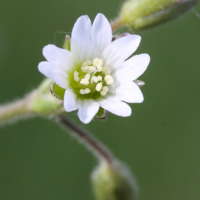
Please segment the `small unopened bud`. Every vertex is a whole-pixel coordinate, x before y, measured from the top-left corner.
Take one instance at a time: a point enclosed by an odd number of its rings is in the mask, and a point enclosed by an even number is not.
[[[180,15],[194,6],[197,1],[198,0],[127,0],[122,7],[121,14],[121,18],[125,24],[126,24],[130,27],[135,30],[143,29],[152,26],[162,23],[166,21],[174,18]]]
[[[71,40],[69,35],[66,35],[64,41],[63,48],[70,51],[71,49]]]
[[[134,181],[130,172],[125,166],[118,162],[117,162],[112,166],[111,166],[104,162],[102,162],[95,170],[92,174],[92,183],[94,194],[97,200],[137,200],[138,192],[138,190],[135,181]]]

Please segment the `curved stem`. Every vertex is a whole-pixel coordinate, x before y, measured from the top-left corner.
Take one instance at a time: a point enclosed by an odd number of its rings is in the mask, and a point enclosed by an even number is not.
[[[72,136],[75,136],[79,141],[83,141],[86,147],[92,150],[93,153],[99,158],[99,157],[105,161],[110,165],[112,165],[114,160],[114,159],[111,153],[97,140],[87,132],[83,130],[72,122],[66,117],[64,115],[60,115],[57,117],[60,123],[71,130],[72,130]]]
[[[111,21],[110,25],[111,23],[111,26],[113,32],[122,26],[123,26],[124,23],[122,19],[120,18],[118,18],[113,21]]]

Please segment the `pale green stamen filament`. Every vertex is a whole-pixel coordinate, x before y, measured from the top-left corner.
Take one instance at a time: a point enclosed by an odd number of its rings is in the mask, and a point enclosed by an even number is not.
[[[83,95],[88,94],[92,92],[92,96],[95,91],[100,93],[101,96],[105,96],[108,92],[109,88],[108,85],[112,85],[114,82],[114,80],[112,76],[111,75],[111,71],[107,66],[103,66],[104,63],[102,59],[98,58],[96,58],[92,61],[93,60],[88,60],[84,62],[83,63],[80,69],[81,69],[82,72],[74,71],[74,80],[77,82],[81,81],[80,82],[80,87],[82,83],[82,85],[86,85],[89,87],[84,89],[83,88],[85,87],[79,89],[79,93]],[[96,72],[98,75],[95,76]],[[83,74],[83,73],[85,73],[84,77]],[[82,76],[82,80],[81,78]]]

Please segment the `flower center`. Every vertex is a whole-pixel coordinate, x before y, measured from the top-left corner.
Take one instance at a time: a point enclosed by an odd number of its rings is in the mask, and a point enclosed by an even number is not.
[[[70,86],[74,91],[77,96],[82,99],[88,98],[97,99],[102,97],[108,94],[109,92],[109,86],[113,84],[114,80],[112,76],[111,75],[111,70],[106,66],[104,66],[103,60],[98,58],[96,58],[92,61],[93,60],[87,60],[83,62],[81,66],[80,65],[74,69],[70,72],[69,80],[69,84]]]

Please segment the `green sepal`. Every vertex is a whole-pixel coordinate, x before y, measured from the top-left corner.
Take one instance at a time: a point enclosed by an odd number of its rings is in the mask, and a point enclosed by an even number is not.
[[[100,119],[105,119],[106,117],[106,110],[101,107],[100,107],[96,115],[97,118]]]
[[[56,97],[62,100],[64,99],[64,97],[65,89],[61,88],[60,86],[55,83],[52,83],[50,89],[52,94]]]

